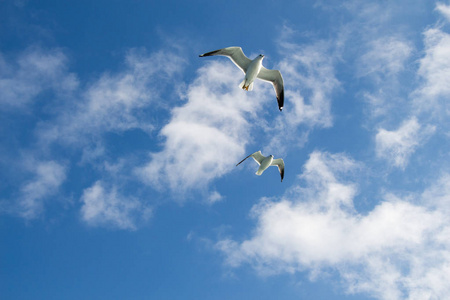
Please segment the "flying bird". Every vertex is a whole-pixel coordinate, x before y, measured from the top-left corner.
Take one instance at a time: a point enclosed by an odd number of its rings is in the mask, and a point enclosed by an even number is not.
[[[237,66],[244,72],[245,76],[244,80],[240,83],[239,87],[247,91],[251,91],[253,88],[253,83],[256,78],[272,83],[275,90],[278,103],[279,110],[282,111],[284,103],[284,86],[282,77],[280,71],[276,70],[270,70],[262,66],[262,61],[265,56],[261,54],[252,60],[245,56],[245,55],[240,47],[228,47],[225,48],[209,52],[199,55],[201,57],[219,55],[226,56],[230,58],[236,66]]]
[[[261,151],[258,151],[254,153],[249,155],[241,161],[235,166],[237,166],[247,159],[247,158],[252,157],[260,166],[256,173],[256,175],[260,175],[270,166],[277,166],[279,170],[281,177],[281,182],[283,181],[284,175],[284,167],[285,167],[283,159],[279,158],[275,160],[273,155],[270,155],[266,157],[261,154]]]

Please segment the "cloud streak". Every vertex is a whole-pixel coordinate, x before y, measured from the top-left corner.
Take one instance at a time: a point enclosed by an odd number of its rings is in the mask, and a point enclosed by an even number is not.
[[[286,145],[294,144],[302,148],[307,141],[309,132],[315,128],[324,128],[331,127],[333,123],[333,118],[331,110],[334,92],[340,87],[340,83],[335,73],[335,66],[339,56],[334,46],[334,41],[316,39],[309,43],[297,44],[292,42],[296,34],[290,27],[284,27],[282,37],[278,43],[280,47],[279,52],[284,58],[273,67],[280,70],[284,79],[286,109],[272,121],[263,124],[266,135],[272,137],[264,144],[264,151],[283,154],[287,152]],[[300,127],[304,132],[299,133]]]
[[[101,181],[97,181],[93,186],[84,190],[83,194],[80,200],[83,204],[81,208],[81,217],[84,222],[90,226],[97,227],[109,227],[119,229],[135,230],[137,225],[136,223],[140,221],[146,221],[152,216],[152,209],[133,197],[126,197],[119,193],[117,187],[113,186],[108,188],[105,183]]]
[[[32,47],[18,55],[16,61],[0,57],[0,84],[4,92],[0,101],[0,109],[24,113],[32,112],[38,114],[45,109],[46,117],[41,120],[33,120],[28,122],[27,134],[32,131],[36,141],[28,140],[22,149],[16,149],[28,154],[37,163],[27,167],[36,178],[28,182],[18,183],[19,191],[15,193],[17,201],[13,204],[5,200],[2,204],[2,211],[17,213],[28,221],[44,214],[46,201],[55,195],[78,158],[77,154],[81,155],[81,164],[103,180],[86,193],[84,210],[91,212],[84,220],[94,226],[108,225],[121,229],[135,229],[135,224],[129,216],[134,214],[134,208],[143,205],[134,197],[121,197],[114,187],[117,178],[108,167],[118,163],[133,167],[137,164],[119,156],[116,162],[112,161],[106,137],[108,133],[118,133],[126,135],[129,130],[136,129],[148,135],[154,130],[153,119],[147,115],[157,109],[164,110],[167,104],[160,101],[162,95],[184,68],[185,62],[183,58],[170,50],[150,53],[143,49],[132,49],[127,52],[124,62],[116,72],[105,72],[87,84],[77,80],[76,76],[68,71],[68,59],[62,50],[48,50]],[[34,104],[38,99],[43,103],[58,103],[49,109]],[[55,158],[65,154],[65,165],[59,164]],[[8,167],[14,166],[16,160],[5,160],[4,164]],[[131,179],[123,171],[120,179],[136,181],[135,177]],[[111,217],[118,210],[117,221]],[[7,153],[9,145],[2,145]],[[125,209],[122,215],[118,213],[121,208]],[[173,90],[164,96],[174,95]],[[100,212],[100,208],[105,208],[105,213]],[[129,198],[131,207],[126,206]],[[129,151],[125,156],[133,156]],[[20,170],[18,173],[27,173]]]
[[[31,47],[18,55],[15,61],[7,61],[0,52],[0,89],[2,92],[0,96],[0,109],[23,109],[40,94],[47,90],[53,90],[60,93],[74,91],[78,86],[78,81],[75,75],[67,72],[67,64],[68,60],[65,54],[59,49],[45,50],[35,47]]]
[[[436,10],[440,12],[449,22],[450,20],[450,6],[448,5],[446,5],[440,2],[437,2],[436,6]]]
[[[405,69],[405,61],[411,56],[412,48],[409,43],[398,38],[392,36],[390,37],[381,37],[368,43],[368,50],[359,59],[357,67],[357,72],[358,76],[367,76],[371,75],[373,76],[382,74],[386,77],[391,77]]]
[[[20,189],[20,195],[17,201],[17,211],[20,216],[28,220],[34,219],[40,216],[44,211],[45,202],[58,191],[59,188],[66,178],[66,167],[63,165],[55,161],[39,161],[37,162],[33,162],[32,171],[34,174],[34,178],[26,183],[24,183]]]
[[[331,105],[331,94],[339,85],[339,81],[335,78],[334,59],[337,58],[333,55],[331,45],[324,41],[319,41],[309,45],[298,45],[286,42],[282,43],[283,49],[286,59],[280,63],[280,67],[283,71],[283,74],[286,78],[289,102],[292,107],[290,109],[291,113],[288,112],[286,117],[291,125],[305,124],[311,127],[317,126],[322,127],[329,127],[332,123],[332,118],[330,109]]]
[[[376,142],[376,153],[378,157],[383,158],[396,167],[405,168],[410,157],[414,152],[429,136],[433,134],[436,128],[430,125],[424,127],[420,125],[415,117],[402,123],[398,129],[394,131],[390,131],[380,128],[375,138]]]
[[[434,116],[446,117],[449,113],[446,104],[446,100],[450,93],[450,58],[448,54],[450,50],[450,35],[437,28],[430,28],[424,32],[425,55],[420,61],[420,66],[418,70],[418,74],[424,81],[421,87],[412,94],[415,99],[415,106],[418,113],[423,112],[431,112]]]
[[[105,72],[93,83],[87,87],[86,91],[80,92],[80,100],[74,105],[65,106],[58,119],[51,123],[41,124],[38,131],[42,143],[47,144],[54,142],[72,145],[81,143],[92,138],[97,138],[106,132],[122,132],[132,129],[139,129],[148,133],[154,128],[145,114],[152,104],[158,106],[155,102],[160,99],[160,91],[183,69],[184,61],[179,55],[168,55],[162,51],[148,54],[143,50],[134,49],[129,51],[126,57],[124,70],[116,73]]]

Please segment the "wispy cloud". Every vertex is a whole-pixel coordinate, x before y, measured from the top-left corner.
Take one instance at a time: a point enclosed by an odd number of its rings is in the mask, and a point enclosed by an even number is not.
[[[77,88],[78,81],[75,75],[67,72],[67,64],[68,60],[65,54],[59,49],[46,50],[35,47],[31,47],[18,55],[15,60],[11,59],[6,59],[0,52],[0,90],[2,91],[0,97],[0,109],[24,108],[28,104],[35,99],[35,97],[44,91],[51,89],[56,92],[70,92]]]
[[[443,173],[438,180],[422,193],[421,197],[423,202],[426,206],[434,209],[438,209],[444,213],[448,214],[450,211],[450,174],[446,173]]]
[[[151,108],[150,103],[157,107],[164,107],[155,101],[160,100],[161,92],[179,71],[183,70],[184,62],[180,56],[159,52],[148,54],[143,50],[130,50],[126,57],[125,67],[122,71],[115,73],[106,72],[97,80],[88,86],[86,90],[80,93],[80,100],[75,104],[65,106],[58,119],[53,122],[41,124],[38,133],[42,142],[46,144],[53,142],[68,144],[80,144],[87,138],[99,137],[105,132],[122,132],[134,128],[149,132],[154,128],[150,120],[145,113]]]
[[[382,201],[369,212],[362,214],[354,210],[353,203],[358,192],[356,184],[349,180],[348,172],[357,170],[359,165],[344,155],[313,152],[306,164],[301,178],[305,180],[306,185],[292,187],[281,199],[264,199],[252,209],[252,214],[258,223],[250,239],[239,242],[229,239],[220,240],[216,245],[226,256],[226,260],[229,265],[235,267],[248,263],[262,274],[309,272],[311,280],[315,280],[328,270],[336,270],[343,280],[345,289],[350,293],[366,293],[376,298],[385,299],[404,299],[445,298],[450,291],[445,281],[448,276],[450,261],[450,245],[448,237],[450,226],[448,215],[425,203],[429,202],[443,204],[441,200],[449,198],[445,189],[436,197],[436,191],[441,191],[442,185],[446,186],[445,176],[433,186],[422,194],[413,196],[415,203],[390,194],[385,194]]]
[[[22,217],[28,220],[34,219],[40,216],[44,211],[45,202],[49,200],[57,191],[66,178],[66,167],[58,162],[52,161],[33,161],[30,165],[31,171],[34,175],[30,181],[24,183],[20,189],[20,193],[17,200],[17,205],[12,205],[17,208],[12,210],[16,212]]]
[[[450,6],[442,3],[441,2],[437,2],[436,6],[436,10],[438,10],[449,22],[450,20]]]
[[[428,137],[434,133],[441,134],[443,130],[448,132],[448,110],[446,100],[450,94],[449,86],[450,70],[449,65],[450,40],[444,26],[424,24],[421,28],[414,23],[401,22],[401,27],[397,18],[405,8],[405,2],[368,3],[357,0],[344,5],[352,15],[348,22],[343,24],[340,29],[343,45],[343,58],[348,64],[349,68],[343,67],[353,73],[355,82],[343,82],[344,88],[355,97],[363,100],[362,112],[366,113],[362,125],[369,129],[376,128],[373,132],[375,136],[375,152],[378,157],[385,158],[393,165],[400,168],[405,168],[412,154],[420,147],[429,141]],[[424,2],[415,2],[408,6],[406,14],[411,17],[423,15],[425,7],[430,14],[430,6]],[[446,6],[438,4],[436,10],[445,11]],[[422,40],[425,47],[422,51],[418,46]],[[405,120],[400,126],[397,120]],[[394,130],[385,130],[388,128],[397,128]],[[423,33],[423,28],[427,28]]]
[[[336,45],[340,45],[340,59],[338,67],[342,85],[350,99],[354,97],[356,105],[360,105],[360,99],[364,101],[363,112],[366,116],[364,126],[376,127],[380,123],[390,122],[392,118],[396,120],[398,115],[409,112],[410,106],[406,98],[410,92],[409,83],[405,83],[405,78],[409,78],[414,64],[413,60],[416,53],[415,42],[416,35],[411,34],[411,24],[398,21],[398,15],[404,15],[413,18],[423,13],[423,3],[408,3],[404,1],[390,2],[371,2],[355,0],[340,4],[329,4],[331,8],[346,16],[345,21],[333,28],[336,32]],[[345,74],[352,74],[347,78]],[[408,9],[404,10],[407,4]]]
[[[305,124],[311,127],[318,126],[329,127],[332,123],[332,118],[330,110],[331,106],[331,95],[339,85],[339,81],[336,79],[334,65],[336,57],[333,54],[333,50],[330,43],[323,41],[319,41],[312,44],[300,45],[286,42],[282,43],[284,53],[286,58],[279,64],[286,79],[287,98],[291,106],[287,115],[283,117],[288,119],[288,122],[294,125]]]
[[[136,165],[119,156],[115,161],[111,161],[105,136],[110,132],[125,134],[131,129],[137,129],[150,135],[154,127],[153,120],[147,116],[156,110],[165,111],[168,101],[176,92],[171,89],[169,94],[162,94],[175,82],[174,78],[183,70],[185,63],[183,58],[169,50],[149,53],[144,49],[132,49],[126,54],[125,61],[116,72],[106,71],[87,84],[77,80],[75,75],[68,72],[68,59],[62,50],[48,50],[37,48],[29,48],[18,56],[16,60],[0,56],[0,84],[4,92],[1,97],[1,109],[20,109],[32,112],[41,111],[41,106],[30,106],[42,93],[45,103],[58,103],[46,111],[47,117],[40,121],[32,121],[27,133],[34,132],[35,139],[27,141],[25,145],[19,144],[22,148],[13,150],[29,153],[37,163],[25,171],[19,170],[25,177],[30,168],[32,173],[36,173],[36,179],[22,184],[17,182],[20,192],[10,192],[18,197],[16,206],[5,200],[2,204],[2,210],[10,212],[20,211],[20,215],[26,219],[34,219],[45,211],[45,201],[54,194],[65,179],[68,170],[78,163],[96,170],[95,172],[103,181],[90,192],[86,194],[86,199],[93,201],[94,191],[101,191],[107,200],[104,206],[108,211],[103,213],[98,210],[87,219],[92,224],[112,223],[117,228],[133,228],[134,224],[127,219],[128,213],[115,223],[108,218],[113,207],[120,205],[128,209],[126,203],[128,198],[133,207],[139,204],[134,197],[123,198],[114,190],[107,193],[105,187],[114,186],[117,179],[111,167],[120,164],[125,164],[131,169]],[[66,154],[64,166],[54,161],[38,157],[60,157]],[[13,157],[11,145],[2,145],[2,151]],[[2,158],[2,163],[8,167],[15,165],[13,161]],[[120,180],[130,180],[128,172],[123,171]],[[64,151],[54,152],[55,147]],[[76,154],[81,154],[81,162],[76,160],[80,157]],[[134,153],[125,153],[129,157]]]
[[[356,55],[356,59],[349,57],[349,63],[354,62],[354,80],[359,83],[360,89],[354,96],[363,99],[366,105],[364,109],[368,117],[367,122],[371,121],[382,122],[408,110],[409,106],[406,102],[404,93],[405,87],[402,81],[406,73],[410,72],[411,59],[415,50],[412,41],[408,40],[408,36],[400,31],[393,34],[387,30],[372,31],[372,27],[366,37],[366,31],[358,32],[356,37],[350,38],[347,42],[347,48],[354,47],[355,44],[360,45],[356,50],[350,49],[346,52]],[[370,24],[375,21],[366,16],[369,20],[359,20],[364,28]],[[374,23],[375,28],[382,25]],[[376,10],[382,10],[379,6]],[[357,31],[362,29],[353,29]]]
[[[421,126],[415,117],[402,123],[398,129],[394,131],[389,131],[381,128],[376,135],[376,152],[378,157],[384,158],[397,167],[403,168],[407,165],[409,158],[420,144],[428,138],[435,131],[435,127],[430,125],[426,126]]]
[[[420,61],[420,66],[417,74],[424,80],[423,84],[414,92],[416,109],[420,112],[424,111],[431,112],[436,116],[446,117],[450,113],[447,107],[447,99],[450,94],[450,57],[448,54],[450,50],[450,35],[437,28],[430,28],[424,32],[425,55]]]
[[[81,208],[81,217],[88,225],[96,227],[109,227],[113,228],[135,230],[138,222],[148,220],[152,214],[152,209],[144,204],[136,198],[120,194],[116,186],[108,187],[107,188],[105,183],[101,181],[97,181],[94,185],[89,188],[85,189],[80,200],[83,204]]]
[[[412,48],[409,43],[393,36],[390,37],[381,37],[368,43],[368,50],[359,58],[357,66],[357,72],[358,76],[378,75],[382,75],[386,77],[390,77],[405,69],[405,61],[411,56]]]
[[[282,154],[286,151],[286,146],[295,142],[299,147],[307,142],[309,132],[315,127],[330,127],[333,123],[331,108],[334,93],[340,85],[335,73],[335,67],[338,57],[332,41],[320,40],[318,39],[309,43],[299,44],[292,42],[296,34],[290,27],[284,27],[283,36],[279,42],[280,48],[279,50],[283,58],[274,68],[278,68],[281,72],[284,79],[285,91],[285,109],[282,114],[277,116],[274,121],[268,123],[265,129],[267,133],[271,138],[265,147],[266,151]],[[299,134],[298,129],[304,127],[303,133]]]

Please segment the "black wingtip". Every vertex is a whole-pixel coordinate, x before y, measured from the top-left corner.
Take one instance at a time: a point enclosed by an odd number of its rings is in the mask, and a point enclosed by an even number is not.
[[[251,153],[250,155],[249,155],[238,163],[236,166],[238,166],[240,164],[252,155]]]
[[[277,96],[278,107],[279,105],[279,109],[281,112],[284,106],[284,89],[279,96],[278,98]]]
[[[201,53],[200,57],[211,56],[215,55],[216,53],[220,52],[221,49],[217,50],[216,50],[202,54]]]
[[[280,95],[278,98],[277,96],[278,106],[280,108],[280,112],[283,108],[284,106],[284,90],[282,90]]]
[[[278,97],[277,100],[279,108],[280,113],[282,111],[284,106],[282,105],[285,103],[281,103],[281,102]]]

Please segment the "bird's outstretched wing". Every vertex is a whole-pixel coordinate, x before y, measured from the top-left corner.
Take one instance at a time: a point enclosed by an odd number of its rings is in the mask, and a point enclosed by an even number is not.
[[[264,80],[272,83],[274,87],[276,94],[277,99],[280,112],[281,111],[282,111],[284,104],[284,86],[283,79],[279,70],[270,70],[264,67],[262,67],[257,77],[262,80]]]
[[[281,176],[281,181],[283,181],[284,175],[284,171],[285,165],[283,159],[279,158],[278,159],[274,159],[271,164],[271,166],[278,166],[279,171]]]
[[[260,165],[261,163],[265,158],[261,153],[261,151],[258,151],[249,155],[241,161],[235,166],[237,166],[247,159],[247,158],[252,157],[253,157],[256,162]]]
[[[242,47],[229,47],[225,48],[209,52],[199,55],[201,57],[219,55],[226,56],[230,58],[235,64],[237,66],[245,73],[246,73],[247,69],[251,62],[249,58],[245,56],[241,48]]]
[[[256,152],[251,155],[258,164],[260,165],[262,162],[266,157],[261,154],[261,151],[258,151]]]

